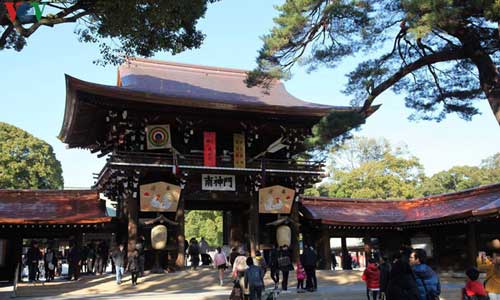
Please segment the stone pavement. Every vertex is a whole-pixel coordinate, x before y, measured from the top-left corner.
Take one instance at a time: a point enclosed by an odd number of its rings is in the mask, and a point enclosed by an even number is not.
[[[126,276],[121,286],[115,283],[113,275],[91,276],[84,276],[78,281],[59,281],[47,283],[38,283],[34,284],[22,283],[18,286],[17,298],[31,300],[88,299],[116,300],[121,299],[166,299],[185,300],[228,299],[232,286],[228,273],[225,285],[221,287],[218,283],[216,271],[212,269],[202,269],[195,271],[185,271],[167,274],[151,274],[139,279],[139,284],[133,287],[130,282],[130,276]],[[318,291],[313,293],[296,293],[295,287],[296,283],[294,271],[290,273],[289,293],[279,295],[279,299],[321,299],[365,300],[365,285],[360,279],[361,275],[360,271],[318,271]],[[460,299],[460,289],[463,285],[464,279],[442,278],[443,293],[441,299],[446,300]],[[8,299],[12,293],[6,288],[0,288],[0,299]],[[268,287],[274,286],[267,271],[265,282]]]

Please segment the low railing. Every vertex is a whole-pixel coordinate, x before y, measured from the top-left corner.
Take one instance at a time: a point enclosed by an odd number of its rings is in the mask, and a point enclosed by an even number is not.
[[[172,165],[200,167],[204,166],[204,158],[202,154],[180,154],[175,157],[171,154],[165,154],[141,152],[118,152],[111,155],[109,159],[110,162],[119,163],[153,164]],[[252,161],[247,159],[246,166],[247,169],[261,169],[265,168],[267,170],[289,170],[315,172],[322,172],[324,165],[322,161],[291,159],[276,159],[260,158]],[[232,156],[216,156],[216,166],[223,168],[231,168],[235,170]]]

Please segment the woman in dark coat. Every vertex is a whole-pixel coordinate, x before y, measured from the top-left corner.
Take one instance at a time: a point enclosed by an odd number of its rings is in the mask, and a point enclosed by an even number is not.
[[[386,300],[419,300],[419,295],[418,288],[416,282],[415,276],[413,273],[409,263],[401,259],[401,257],[397,257],[392,265],[389,279],[389,283],[387,289]]]

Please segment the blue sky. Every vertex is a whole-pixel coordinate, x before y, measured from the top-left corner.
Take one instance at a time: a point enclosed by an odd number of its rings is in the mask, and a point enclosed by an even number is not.
[[[93,184],[92,173],[98,173],[105,161],[86,151],[66,148],[57,138],[62,123],[65,101],[65,73],[87,81],[112,85],[116,84],[116,67],[110,66],[105,68],[95,65],[91,62],[99,56],[97,45],[79,43],[73,31],[77,24],[67,24],[51,28],[42,28],[29,39],[27,47],[21,52],[0,51],[0,66],[2,73],[0,84],[0,121],[15,125],[50,143],[54,148],[57,158],[62,162],[65,187],[88,187]],[[362,130],[355,134],[371,137],[385,137],[394,144],[406,143],[410,152],[420,158],[428,175],[447,169],[455,165],[478,165],[481,160],[500,151],[500,129],[486,101],[480,101],[478,107],[483,114],[468,122],[451,115],[442,123],[430,122],[411,122],[406,119],[412,112],[404,107],[403,97],[387,92],[378,98],[377,103],[383,104],[380,110],[367,121]],[[155,59],[215,66],[249,69],[254,68],[256,54],[261,45],[260,37],[272,27],[272,19],[276,14],[272,6],[282,2],[265,0],[245,1],[223,0],[209,6],[209,10],[199,26],[207,36],[202,48],[193,50],[174,56],[164,53],[156,54]],[[299,68],[295,68],[293,78],[285,83],[289,93],[306,101],[335,105],[349,105],[349,98],[340,93],[346,81],[345,75],[356,63],[356,59],[349,59],[337,69],[320,69],[310,74]]]

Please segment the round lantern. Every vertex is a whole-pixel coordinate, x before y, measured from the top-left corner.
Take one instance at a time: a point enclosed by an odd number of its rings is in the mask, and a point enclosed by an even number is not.
[[[166,247],[167,239],[167,230],[166,226],[162,225],[157,225],[152,228],[151,233],[151,244],[153,248],[153,249],[160,250],[165,248]]]
[[[276,234],[278,246],[282,246],[285,245],[290,246],[291,242],[291,230],[289,226],[285,225],[280,225],[282,226],[277,227]]]
[[[495,249],[500,249],[500,241],[499,239],[495,239],[490,243],[492,244],[492,248]]]

